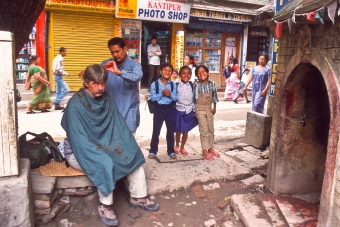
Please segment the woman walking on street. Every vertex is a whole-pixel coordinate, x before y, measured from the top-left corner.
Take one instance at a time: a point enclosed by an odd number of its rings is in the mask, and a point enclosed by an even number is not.
[[[245,92],[250,83],[253,81],[252,92],[252,111],[258,112],[263,114],[264,110],[264,106],[268,89],[269,88],[271,71],[269,66],[266,65],[268,60],[268,56],[266,55],[261,55],[259,58],[259,65],[255,66],[252,71],[252,75],[250,76],[248,81],[244,88],[243,87],[243,92]]]
[[[238,58],[233,58],[233,63],[231,67],[231,74],[229,78],[227,78],[226,83],[225,97],[224,95],[225,100],[234,100],[237,96],[237,91],[239,86],[240,80],[240,71],[239,73],[240,68],[238,63]]]
[[[50,94],[48,87],[50,83],[46,78],[45,70],[39,66],[38,65],[41,59],[37,56],[31,56],[30,61],[31,61],[31,65],[29,69],[29,73],[27,79],[27,83],[29,83],[32,88],[34,93],[34,97],[32,99],[29,104],[29,106],[26,112],[28,114],[32,114],[36,113],[32,110],[39,110],[43,113],[44,112],[51,112],[47,109],[51,109],[52,105]]]

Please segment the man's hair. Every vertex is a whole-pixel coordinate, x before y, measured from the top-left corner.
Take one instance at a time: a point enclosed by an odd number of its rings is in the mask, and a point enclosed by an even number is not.
[[[152,36],[151,40],[155,39],[156,40],[157,40],[157,36]]]
[[[108,73],[106,69],[102,66],[98,64],[94,64],[87,66],[82,77],[83,77],[83,85],[85,89],[86,87],[85,83],[89,83],[91,81],[102,83],[106,83],[106,82],[108,78]]]
[[[67,50],[65,47],[60,47],[59,52],[60,53],[61,53]]]
[[[164,64],[163,62],[160,66],[160,70],[161,70],[166,67],[167,67],[171,68],[172,72],[174,70],[172,65],[170,63],[166,62]]]
[[[200,65],[196,67],[195,72],[196,77],[198,77],[198,71],[201,67],[202,68],[208,73],[209,73],[209,70],[207,66],[203,65]]]
[[[121,48],[124,48],[126,46],[125,42],[122,38],[118,37],[115,37],[111,39],[108,41],[108,48],[110,48],[110,46],[117,45]]]

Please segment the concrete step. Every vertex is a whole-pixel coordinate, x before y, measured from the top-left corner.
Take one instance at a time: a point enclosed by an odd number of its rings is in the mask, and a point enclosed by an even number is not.
[[[308,226],[308,224],[317,224],[318,210],[319,204],[305,201],[301,199],[285,196],[280,196],[268,194],[248,194],[244,195],[233,195],[230,202],[231,206],[234,210],[236,215],[243,223],[245,227],[267,227],[273,226],[278,227],[301,226]]]

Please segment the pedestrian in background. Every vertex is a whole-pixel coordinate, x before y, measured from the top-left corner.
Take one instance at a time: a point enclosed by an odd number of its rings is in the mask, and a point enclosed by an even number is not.
[[[65,71],[64,70],[64,58],[67,54],[67,49],[63,47],[62,46],[59,50],[59,55],[56,56],[53,61],[52,66],[52,71],[54,74],[54,79],[56,83],[56,96],[54,104],[55,106],[55,110],[61,110],[65,108],[61,105],[61,100],[66,96],[70,89],[69,88],[67,84],[63,79],[63,76],[68,76],[69,74]]]
[[[37,56],[31,56],[30,59],[30,66],[29,68],[27,80],[29,84],[28,86],[32,87],[34,94],[34,96],[30,102],[26,114],[32,114],[37,113],[32,110],[39,110],[43,113],[45,112],[49,112],[51,111],[47,110],[52,108],[52,104],[50,96],[50,92],[48,86],[50,83],[47,79],[45,72],[45,70],[39,66],[40,58]]]
[[[197,78],[195,74],[195,70],[197,66],[195,63],[195,59],[194,56],[190,55],[186,55],[184,58],[184,65],[189,67],[192,71],[192,75],[190,79],[191,82],[195,82],[195,81]]]
[[[163,63],[160,67],[161,78],[151,84],[151,92],[149,96],[152,101],[156,103],[154,110],[153,123],[153,128],[152,137],[150,145],[150,152],[147,158],[154,159],[158,151],[159,137],[162,126],[165,120],[167,131],[166,136],[167,146],[167,150],[168,156],[172,159],[178,158],[174,152],[174,136],[175,114],[175,109],[172,104],[177,101],[177,97],[176,84],[170,80],[173,70],[173,66],[168,63]],[[158,94],[156,91],[156,86],[158,86]]]
[[[243,72],[243,74],[241,78],[241,81],[239,85],[238,91],[238,95],[233,101],[236,103],[238,103],[238,98],[245,96],[246,102],[246,103],[250,103],[251,101],[248,100],[247,94],[247,90],[243,91],[243,89],[245,85],[246,84],[247,84],[249,79],[249,75],[248,75],[250,70],[247,67]]]
[[[150,88],[150,86],[153,80],[158,80],[160,76],[160,56],[162,53],[162,52],[159,45],[157,43],[157,38],[156,36],[152,36],[151,40],[151,44],[148,45],[147,50],[148,55],[149,73],[148,88]]]
[[[108,41],[108,47],[111,54],[112,58],[105,60],[101,63],[108,71],[108,78],[105,89],[107,90],[113,99],[120,113],[124,119],[129,128],[134,135],[140,123],[140,113],[139,106],[140,102],[139,91],[139,83],[143,75],[141,64],[127,56],[127,47],[123,39],[118,37],[114,37]]]
[[[198,121],[193,110],[194,103],[193,102],[193,83],[189,80],[192,76],[191,68],[188,66],[182,66],[179,73],[181,79],[179,83],[177,83],[177,94],[178,100],[176,104],[175,125],[176,139],[175,149],[174,150],[175,154],[181,153],[183,155],[188,155],[188,153],[184,147],[188,138],[188,132],[198,125]],[[179,144],[181,140],[181,146]]]
[[[243,93],[247,88],[252,81],[253,81],[252,90],[252,111],[258,112],[263,114],[264,110],[264,106],[266,98],[266,96],[270,83],[270,79],[271,71],[269,66],[267,66],[268,56],[266,55],[261,55],[259,58],[259,65],[258,65],[254,67],[247,83],[243,89]]]
[[[208,68],[204,65],[199,65],[196,69],[195,73],[199,80],[199,83],[194,83],[194,111],[198,120],[202,150],[202,157],[208,160],[212,160],[215,158],[212,156],[220,157],[219,153],[214,150],[214,117],[213,117],[216,112],[216,105],[218,101],[217,91],[215,82],[209,79],[209,72]]]
[[[171,76],[171,82],[172,80],[175,84],[176,83],[180,82],[181,78],[179,76],[178,70],[173,70],[173,72]]]
[[[224,96],[225,100],[235,100],[235,99],[237,96],[237,91],[239,86],[240,80],[240,68],[238,63],[238,58],[233,58],[233,63],[231,66],[231,73],[230,77],[226,79],[226,87],[225,94]]]

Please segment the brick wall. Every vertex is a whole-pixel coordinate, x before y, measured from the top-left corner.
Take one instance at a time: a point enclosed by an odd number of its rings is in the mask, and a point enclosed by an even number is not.
[[[318,226],[340,226],[340,155],[338,155],[339,123],[339,114],[336,112],[340,112],[339,99],[340,90],[339,81],[340,57],[340,23],[337,19],[334,26],[331,22],[326,22],[325,25],[308,22],[308,30],[303,38],[300,32],[302,30],[306,31],[306,18],[301,21],[293,25],[292,34],[289,34],[287,23],[284,23],[282,35],[279,40],[279,44],[277,74],[274,100],[269,108],[272,115],[272,128],[270,146],[270,152],[267,175],[267,185],[272,192],[277,191],[274,184],[276,169],[276,161],[283,157],[277,157],[278,140],[280,131],[280,122],[282,102],[282,97],[286,82],[292,71],[301,61],[301,57],[305,56],[310,58],[310,63],[317,67],[323,75],[329,95],[331,119],[328,145],[327,150],[326,170],[324,178],[323,190],[322,192]],[[306,48],[311,50],[311,55],[304,55]]]

